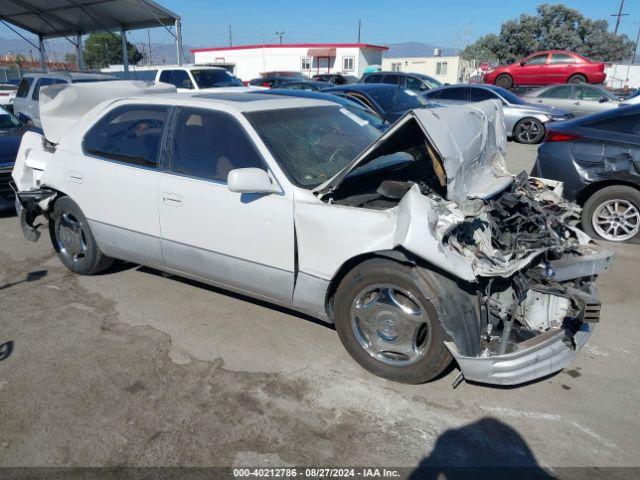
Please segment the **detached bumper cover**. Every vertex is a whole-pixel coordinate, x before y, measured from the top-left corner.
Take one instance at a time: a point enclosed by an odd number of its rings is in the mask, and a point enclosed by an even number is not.
[[[563,342],[564,334],[562,330],[546,332],[531,340],[537,340],[535,344],[511,353],[489,357],[466,357],[459,354],[455,345],[451,342],[444,342],[456,360],[462,371],[465,380],[489,384],[502,385],[516,385],[537,379],[561,370],[571,363],[593,332],[594,324],[590,323],[583,323],[580,329],[574,336],[575,350],[569,347]]]

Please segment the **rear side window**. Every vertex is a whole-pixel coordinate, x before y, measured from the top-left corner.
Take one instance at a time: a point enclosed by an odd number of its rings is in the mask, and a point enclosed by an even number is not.
[[[640,125],[640,112],[639,114],[629,115],[617,115],[613,117],[586,123],[585,126],[594,129],[634,135],[638,133],[638,129]]]
[[[525,65],[528,66],[541,65],[545,64],[547,58],[547,54],[541,54],[543,55],[538,55],[531,58],[526,61],[525,60]]]
[[[470,101],[475,102],[487,100],[498,99],[497,95],[491,91],[480,88],[470,88]]]
[[[467,100],[466,89],[465,87],[456,87],[454,88],[449,88],[441,90],[439,98],[441,99],[454,100],[460,100],[465,101]]]
[[[370,75],[365,78],[364,83],[382,83],[382,75],[374,74],[372,75]]]
[[[571,64],[575,63],[575,60],[572,56],[564,54],[552,54],[550,63],[553,64]]]
[[[572,85],[562,85],[560,86],[552,87],[547,90],[543,92],[538,96],[541,98],[549,98],[568,99],[571,97],[572,89]]]
[[[603,93],[594,88],[588,86],[576,85],[575,90],[574,98],[581,100],[597,101],[604,97]]]
[[[139,105],[127,105],[112,110],[93,126],[85,136],[83,146],[86,153],[138,166],[153,168],[158,168],[158,152],[167,115],[167,107],[163,106]]]
[[[33,92],[32,97],[33,100],[39,100],[40,92],[41,88],[50,85],[67,83],[65,80],[53,78],[48,78],[44,77],[39,79],[38,80]]]
[[[400,83],[401,83],[401,77],[399,75],[395,74],[387,74],[383,76],[382,82],[388,84],[392,84],[396,85]],[[402,81],[403,84],[405,82],[403,81]]]
[[[31,77],[23,77],[21,81],[20,82],[16,95],[16,97],[20,98],[24,98],[27,96],[34,79]]]
[[[253,167],[265,169],[264,163],[242,125],[232,115],[219,111],[190,108],[181,108],[177,114],[173,139],[171,165],[171,170],[178,174],[219,181],[226,182],[229,171],[238,168],[249,168]]]

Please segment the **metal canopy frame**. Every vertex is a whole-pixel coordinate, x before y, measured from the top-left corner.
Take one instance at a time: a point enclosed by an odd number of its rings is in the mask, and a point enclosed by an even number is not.
[[[124,73],[127,78],[129,70],[128,54],[126,46],[126,31],[147,28],[163,27],[176,39],[177,58],[179,66],[184,63],[181,33],[181,20],[179,16],[152,0],[0,0],[0,22],[10,24],[37,35],[39,40],[40,61],[43,71],[47,69],[44,39],[49,38],[65,37],[75,46],[79,69],[83,70],[84,66],[82,43],[82,35],[97,31],[119,31],[122,37]],[[171,25],[175,27],[175,35],[170,29]],[[30,43],[28,39],[15,32]]]

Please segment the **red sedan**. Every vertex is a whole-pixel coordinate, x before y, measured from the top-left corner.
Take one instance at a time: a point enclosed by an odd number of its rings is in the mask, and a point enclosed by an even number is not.
[[[581,83],[586,82],[596,84],[603,83],[606,77],[604,63],[591,61],[573,52],[560,50],[550,50],[552,51],[537,52],[509,66],[499,66],[485,73],[483,78],[485,83],[495,84],[504,88],[510,88],[515,85],[542,85],[562,83]]]

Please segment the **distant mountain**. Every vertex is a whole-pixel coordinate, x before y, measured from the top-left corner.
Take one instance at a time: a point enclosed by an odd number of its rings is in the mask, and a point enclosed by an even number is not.
[[[39,59],[39,54],[38,49],[21,39],[9,39],[0,37],[0,56],[8,54],[20,54],[27,58],[31,55],[35,60]],[[177,54],[174,42],[164,43],[162,44],[151,42],[151,59],[154,64],[175,64],[177,61]],[[68,40],[61,38],[46,41],[47,54],[50,60],[55,61],[63,61],[66,53],[76,53],[73,46]],[[195,47],[188,45],[183,45],[183,49],[186,62],[193,62],[195,56],[189,51]],[[148,44],[144,43],[134,42],[139,51],[145,53],[145,64],[148,54]],[[32,42],[37,45],[37,40],[34,36]]]
[[[442,48],[435,45],[417,42],[406,42],[404,43],[388,44],[389,50],[384,52],[383,53],[383,57],[391,58],[402,57],[423,57],[434,56],[434,50],[437,48],[441,48],[442,52],[442,56],[451,56],[456,54],[454,49]]]

